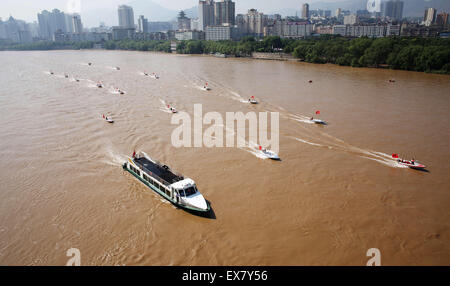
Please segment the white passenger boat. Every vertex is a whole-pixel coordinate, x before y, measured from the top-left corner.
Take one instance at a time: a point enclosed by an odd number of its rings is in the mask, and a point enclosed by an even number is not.
[[[186,210],[202,214],[208,213],[211,209],[209,204],[198,190],[195,182],[189,178],[185,178],[181,175],[173,171],[167,166],[162,164],[151,158],[144,152],[140,152],[139,154],[134,153],[123,165],[123,169],[126,170],[155,192],[176,206]]]

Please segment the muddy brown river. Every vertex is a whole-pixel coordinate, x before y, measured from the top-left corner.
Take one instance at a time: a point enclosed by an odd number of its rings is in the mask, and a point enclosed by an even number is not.
[[[382,265],[449,265],[450,258],[450,76],[423,73],[244,59],[225,59],[206,56],[188,56],[138,52],[92,51],[0,52],[0,265],[65,265],[68,259],[65,252],[72,247],[81,250],[81,265],[365,265],[369,258],[365,254],[370,247],[380,249]],[[279,162],[261,158],[257,149],[251,147],[211,148],[175,148],[171,142],[171,134],[177,126],[172,124],[167,104],[193,116],[194,104],[202,104],[203,113],[213,111],[225,116],[226,112],[277,112],[279,116]],[[200,191],[211,204],[214,214],[211,218],[198,217],[174,207],[122,169],[121,165],[134,150],[140,150],[196,181]],[[427,172],[404,168],[391,158],[392,152],[427,165]],[[325,120],[329,125],[310,124],[311,115]],[[143,71],[158,73],[159,81],[144,76]],[[109,124],[102,120],[102,114],[113,116],[115,123]],[[246,102],[252,95],[260,102],[256,106]],[[207,92],[200,89],[206,81],[212,89]],[[115,86],[125,91],[123,96],[114,91]],[[95,86],[99,80],[105,85],[101,90]]]

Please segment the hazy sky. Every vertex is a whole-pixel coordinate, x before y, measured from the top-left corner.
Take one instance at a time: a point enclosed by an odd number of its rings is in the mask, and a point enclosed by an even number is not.
[[[0,0],[0,18],[7,19],[11,14],[14,18],[25,20],[29,22],[37,21],[37,13],[45,9],[49,10],[56,8],[69,13],[68,6],[73,7],[77,7],[69,4],[79,2],[81,7],[81,14],[85,11],[93,10],[106,7],[116,6],[120,4],[126,4],[134,0]],[[243,12],[251,8],[256,8],[264,12],[276,11],[285,8],[296,8],[299,10],[302,3],[306,2],[310,3],[319,2],[338,2],[344,0],[309,0],[305,1],[299,0],[235,0],[237,12]],[[198,0],[150,0],[164,7],[177,10],[190,8],[198,4]]]

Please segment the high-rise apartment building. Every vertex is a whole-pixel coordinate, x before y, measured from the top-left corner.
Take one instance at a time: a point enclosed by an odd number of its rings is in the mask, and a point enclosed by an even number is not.
[[[235,3],[230,0],[222,0],[222,1],[214,3],[214,11],[215,25],[231,25],[231,26],[235,25]]]
[[[449,13],[443,12],[439,14],[438,14],[436,18],[436,23],[440,25],[444,25],[444,26],[449,24]]]
[[[391,1],[384,2],[382,5],[382,16],[385,17],[396,20],[401,20],[403,16],[403,9],[404,5],[403,1],[395,0],[389,0]]]
[[[262,37],[264,33],[264,28],[266,25],[268,19],[267,15],[260,13],[255,9],[250,9],[247,14],[243,15],[241,14],[236,16],[236,23],[240,31],[244,35],[250,35],[258,37]]]
[[[433,8],[429,8],[425,10],[424,18],[424,22],[426,26],[430,26],[435,23],[436,19],[436,13],[437,13],[436,9]]]
[[[205,0],[207,1],[199,1],[199,11],[198,16],[199,14],[199,20],[198,29],[202,31],[204,31],[207,26],[210,26],[215,25],[214,6],[214,1],[210,0]]]
[[[302,5],[302,18],[305,19],[309,19],[309,4],[306,3]]]
[[[124,5],[120,5],[118,8],[119,27],[126,28],[135,28],[134,15],[133,8],[129,6]]]
[[[39,33],[42,38],[48,39],[52,39],[55,32],[57,31],[64,32],[62,33],[68,32],[67,27],[66,18],[65,14],[57,9],[55,9],[50,12],[45,10],[38,14],[39,29]]]
[[[73,15],[72,17],[73,33],[77,34],[81,34],[83,32],[83,28],[81,20],[81,16],[79,15]]]
[[[140,15],[138,19],[138,31],[141,33],[148,33],[148,19],[147,19],[142,15]]]

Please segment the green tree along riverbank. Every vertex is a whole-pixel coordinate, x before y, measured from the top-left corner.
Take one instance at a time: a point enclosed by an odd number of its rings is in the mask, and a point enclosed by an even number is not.
[[[395,69],[434,73],[450,74],[450,39],[438,38],[417,38],[405,37],[373,38],[359,38],[351,39],[338,36],[325,35],[323,36],[296,40],[270,36],[258,41],[252,37],[246,37],[239,41],[222,41],[216,42],[212,41],[196,40],[178,42],[177,53],[184,54],[203,54],[218,53],[240,57],[248,57],[254,52],[284,52],[292,55],[300,60],[312,63],[330,63],[344,66],[361,67],[387,67]],[[103,43],[106,50],[126,50],[149,51],[171,52],[171,46],[170,41],[146,41],[125,40],[121,41],[110,41]],[[46,50],[69,49],[88,49],[94,46],[93,42],[70,43],[42,42],[20,45],[13,45],[0,42],[0,50]]]
[[[9,50],[23,51],[42,50],[60,50],[69,49],[73,50],[82,49],[90,49],[94,47],[94,42],[88,42],[90,41],[84,42],[38,42],[26,44],[11,44],[4,41],[0,41],[0,51]]]

